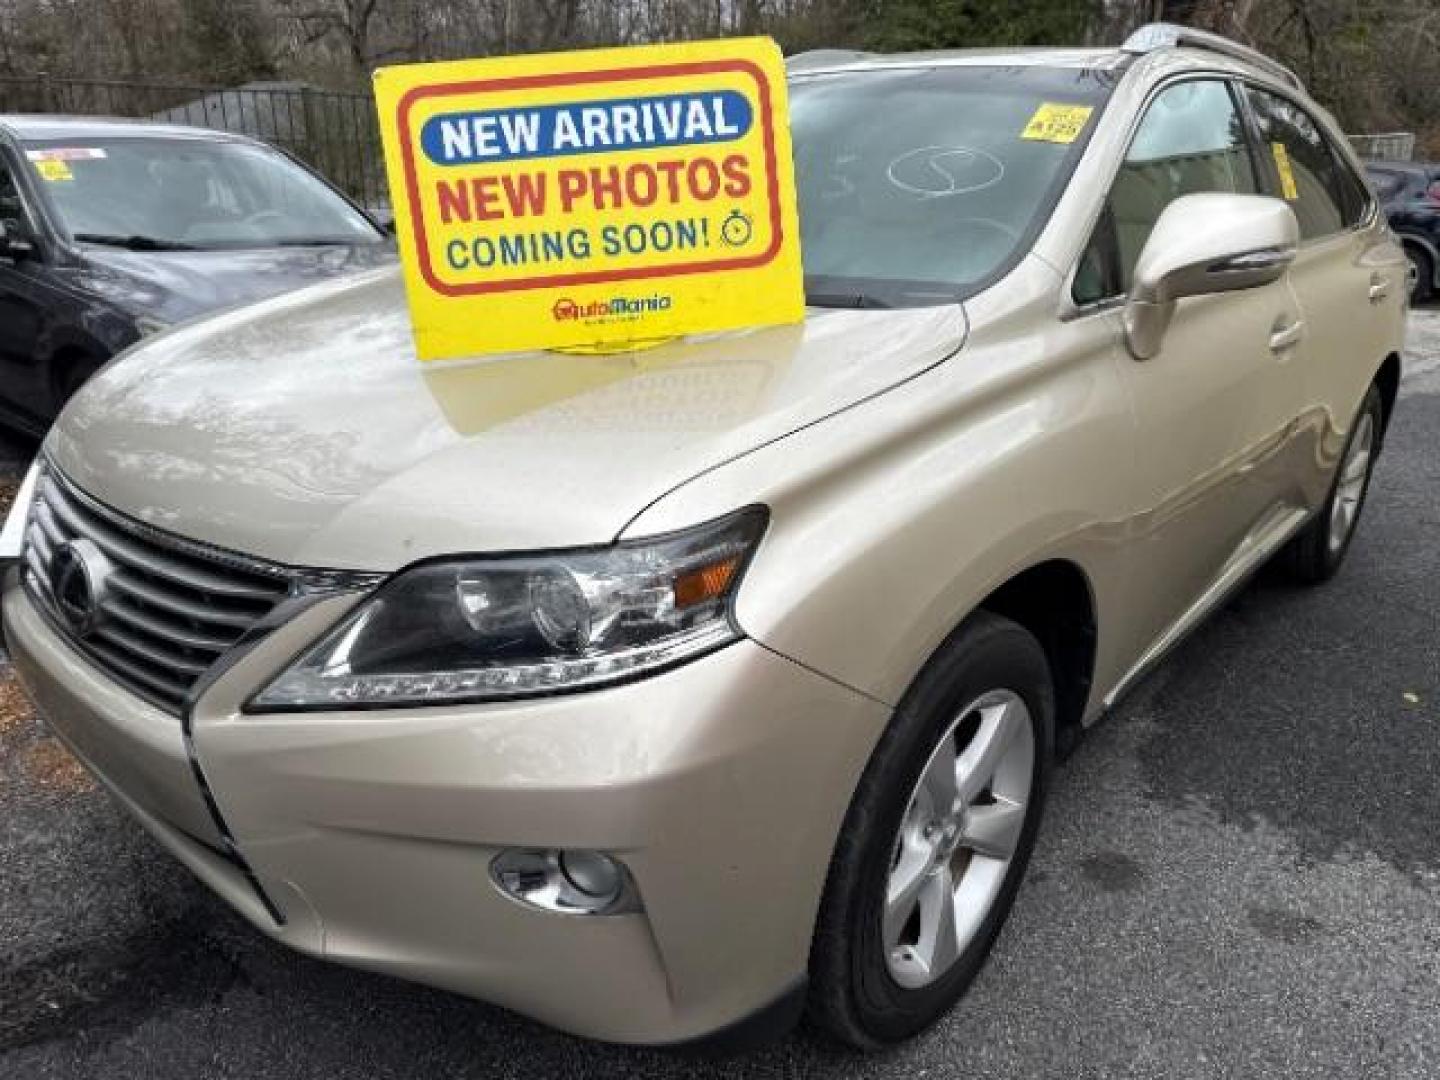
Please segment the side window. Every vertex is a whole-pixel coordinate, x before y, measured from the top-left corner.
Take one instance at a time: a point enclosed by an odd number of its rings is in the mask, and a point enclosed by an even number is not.
[[[1077,271],[1073,293],[1076,303],[1088,303],[1128,291],[1138,257],[1164,208],[1185,194],[1222,193],[1256,194],[1260,191],[1240,114],[1225,83],[1212,80],[1193,80],[1176,84],[1162,91],[1149,105],[1114,182],[1094,235]]]
[[[25,217],[23,202],[16,186],[12,171],[8,162],[0,157],[0,219],[11,221],[23,221]]]
[[[1301,108],[1288,100],[1260,89],[1248,87],[1246,91],[1268,155],[1272,159],[1274,179],[1278,186],[1274,192],[1290,204],[1299,222],[1302,239],[1311,239],[1336,233],[1358,222],[1367,202],[1363,188],[1337,156],[1314,120]]]

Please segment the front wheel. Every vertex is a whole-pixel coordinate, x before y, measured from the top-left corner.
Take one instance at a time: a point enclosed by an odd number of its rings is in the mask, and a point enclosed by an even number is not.
[[[1350,547],[1366,498],[1384,433],[1384,408],[1378,388],[1371,385],[1353,425],[1327,500],[1319,513],[1291,542],[1286,553],[1290,572],[1302,583],[1317,584],[1328,580],[1335,575]]]
[[[1011,620],[983,612],[973,616],[927,665],[895,715],[857,787],[832,864],[812,949],[810,1020],[836,1039],[864,1049],[909,1038],[931,1024],[958,1000],[979,971],[1010,910],[1030,856],[1039,823],[1053,751],[1054,696],[1045,653],[1032,635]]]

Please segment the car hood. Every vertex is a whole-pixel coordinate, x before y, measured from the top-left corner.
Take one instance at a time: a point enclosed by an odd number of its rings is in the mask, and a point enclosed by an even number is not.
[[[396,260],[394,249],[390,243],[186,252],[134,252],[86,245],[83,265],[74,271],[78,285],[100,294],[133,314],[144,314],[172,323],[226,308],[275,296],[343,274],[369,269]]]
[[[646,506],[696,475],[891,387],[942,361],[962,345],[966,326],[960,306],[894,311],[811,310],[804,324],[680,340],[641,352],[591,356],[536,352],[426,365],[417,362],[399,274],[391,269],[329,284],[160,335],[108,366],[79,393],[58,421],[47,443],[51,458],[75,483],[113,508],[180,535],[291,565],[386,570],[438,554],[549,548],[610,542]]]

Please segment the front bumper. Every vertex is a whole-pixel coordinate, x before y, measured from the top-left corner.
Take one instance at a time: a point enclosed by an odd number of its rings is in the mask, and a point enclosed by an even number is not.
[[[242,702],[354,601],[341,599],[315,606],[249,653],[210,688],[191,712],[192,748],[181,735],[179,721],[114,686],[69,648],[12,580],[4,599],[4,622],[19,674],[52,727],[172,851],[261,928],[305,952],[474,995],[581,1035],[622,1042],[665,1043],[694,1039],[731,1025],[786,994],[805,975],[813,923],[833,846],[857,779],[889,715],[885,707],[746,640],[655,678],[598,692],[490,705],[335,713],[243,715]],[[508,846],[607,850],[629,866],[644,905],[643,913],[612,916],[555,915],[503,897],[490,880],[489,861]],[[240,869],[221,856],[228,836],[284,923],[269,916]],[[201,795],[200,774],[214,797],[213,812]]]

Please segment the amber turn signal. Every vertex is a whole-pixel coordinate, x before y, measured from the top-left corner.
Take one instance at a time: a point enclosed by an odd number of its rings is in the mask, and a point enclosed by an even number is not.
[[[722,596],[728,588],[739,566],[740,560],[737,555],[686,573],[675,580],[673,588],[677,608],[686,608]]]

